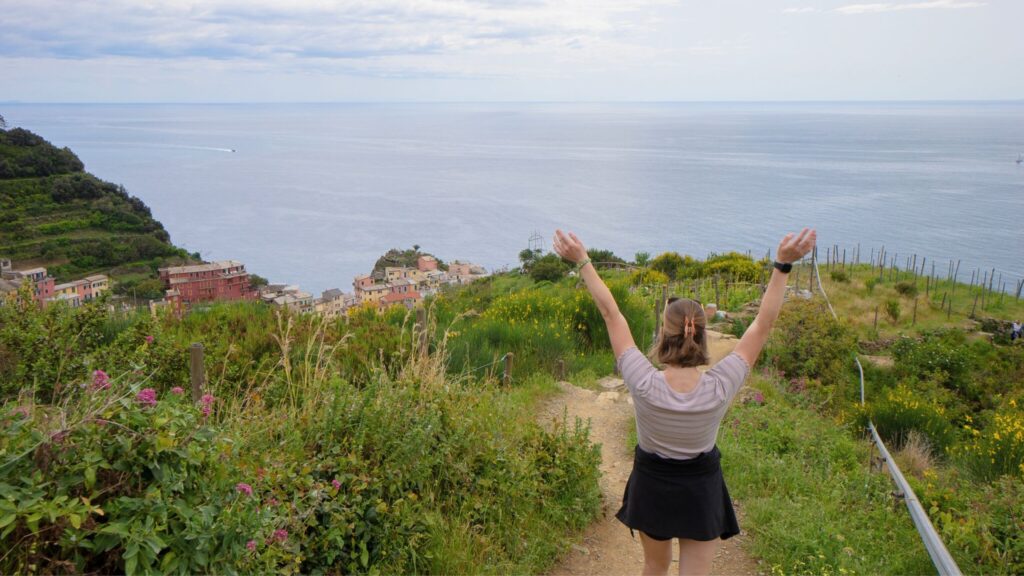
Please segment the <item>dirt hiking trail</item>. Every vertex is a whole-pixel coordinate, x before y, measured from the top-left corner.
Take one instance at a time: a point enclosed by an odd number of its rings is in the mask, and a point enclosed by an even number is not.
[[[632,403],[621,379],[608,376],[600,381],[600,392],[577,387],[567,382],[558,383],[563,392],[548,401],[541,413],[541,419],[547,424],[567,413],[570,423],[575,416],[591,423],[591,440],[600,445],[602,458],[600,484],[603,498],[602,517],[587,529],[580,544],[573,544],[551,572],[550,576],[583,575],[639,575],[643,565],[643,553],[639,538],[632,538],[628,529],[615,518],[632,465],[633,447],[627,444],[633,421]],[[743,549],[748,536],[744,533],[720,543],[713,567],[713,574],[740,575],[760,575],[759,564]],[[732,351],[737,341],[731,336],[709,331],[712,362],[716,362]],[[670,576],[678,573],[678,547],[673,546],[674,561],[669,571]],[[734,499],[738,519],[743,530],[742,503]]]

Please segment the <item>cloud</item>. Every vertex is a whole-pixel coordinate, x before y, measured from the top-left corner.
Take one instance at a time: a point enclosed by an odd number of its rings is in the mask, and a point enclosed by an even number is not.
[[[4,13],[5,26],[0,27],[0,55],[7,57],[85,59],[124,57],[150,59],[204,58],[265,60],[274,58],[360,60],[397,56],[434,55],[542,45],[577,49],[583,46],[627,44],[643,37],[645,12],[653,7],[674,3],[670,0],[642,0],[626,3],[604,0],[166,0],[142,3],[132,0],[110,0],[102,2],[81,2],[73,0],[37,0],[7,6]]]
[[[961,9],[978,8],[986,6],[987,2],[964,1],[954,0],[933,0],[924,2],[906,3],[876,3],[854,4],[842,6],[835,9],[836,12],[849,15],[890,12],[912,10],[941,9]]]

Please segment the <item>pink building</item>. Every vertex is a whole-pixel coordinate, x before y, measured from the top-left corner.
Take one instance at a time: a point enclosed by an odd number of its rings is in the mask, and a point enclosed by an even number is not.
[[[249,276],[243,264],[236,261],[230,260],[205,264],[163,268],[159,269],[159,278],[165,282],[167,298],[176,308],[187,307],[195,303],[222,300],[255,300],[258,292],[251,287]]]
[[[434,271],[438,269],[438,263],[436,259],[430,256],[423,255],[419,257],[417,261],[417,268],[422,272]]]
[[[422,299],[421,295],[417,292],[413,291],[408,293],[389,293],[382,297],[379,304],[379,309],[382,311],[392,306],[400,304],[405,306],[408,309],[412,309],[418,301]]]
[[[19,282],[29,281],[32,285],[34,298],[39,304],[43,304],[54,295],[55,279],[48,275],[46,268],[40,267],[23,270],[12,270],[8,260],[1,274],[3,279]]]

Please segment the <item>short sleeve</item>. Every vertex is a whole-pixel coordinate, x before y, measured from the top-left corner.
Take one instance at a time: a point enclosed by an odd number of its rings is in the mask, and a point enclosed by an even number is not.
[[[641,353],[636,347],[631,347],[620,355],[617,362],[618,370],[631,394],[639,396],[644,395],[650,386],[651,377],[658,371],[646,356]]]
[[[744,359],[734,352],[733,352],[713,366],[708,372],[716,378],[721,385],[724,396],[723,400],[731,400],[742,386],[750,372],[750,368]]]

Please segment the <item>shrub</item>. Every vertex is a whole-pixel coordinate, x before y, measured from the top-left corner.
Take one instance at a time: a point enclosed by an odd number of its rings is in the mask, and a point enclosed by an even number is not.
[[[886,301],[885,306],[885,311],[890,320],[891,323],[895,324],[899,320],[901,313],[901,309],[900,302],[897,300],[891,299]]]
[[[670,282],[668,276],[661,272],[650,268],[642,268],[634,271],[630,274],[629,281],[631,285],[635,286],[666,285]]]
[[[954,453],[970,470],[983,479],[990,480],[1001,475],[1013,475],[1024,478],[1024,413],[1016,405],[1016,401],[1011,401],[1006,408],[995,412],[989,425],[980,430],[969,423],[962,426],[968,435],[966,441],[955,448]]]
[[[683,257],[675,252],[666,252],[659,255],[652,260],[651,259],[650,268],[665,275],[673,281],[681,277],[681,272],[685,264]]]
[[[766,357],[779,370],[783,371],[787,377],[804,377],[818,380],[827,385],[843,384],[853,367],[852,356],[856,348],[856,341],[851,329],[845,324],[834,319],[822,302],[795,300],[786,303],[771,335]]]
[[[531,278],[536,281],[546,281],[555,282],[563,278],[567,274],[571,267],[556,254],[550,253],[534,261],[529,272]]]
[[[915,282],[909,281],[900,281],[895,284],[894,289],[902,296],[910,298],[914,297],[919,293]]]
[[[830,275],[832,280],[835,282],[848,283],[850,280],[850,275],[844,270],[838,269],[840,270],[833,270]]]
[[[976,391],[969,382],[969,372],[972,362],[971,350],[966,346],[966,338],[962,332],[952,330],[927,333],[919,340],[908,338],[900,338],[892,346],[895,373],[902,379],[920,381],[926,379],[933,379],[943,386],[960,392],[969,397],[976,397]]]
[[[872,276],[865,280],[865,288],[868,295],[872,294],[875,287],[879,281],[877,277]]]
[[[887,390],[882,399],[872,403],[869,408],[869,414],[880,435],[896,447],[902,447],[907,442],[909,434],[914,431],[924,435],[935,452],[942,455],[955,439],[955,432],[946,415],[944,408],[928,401],[905,385],[901,384],[895,388]]]
[[[735,252],[731,252],[723,254],[712,254],[704,262],[702,271],[704,275],[720,274],[734,281],[747,282],[755,282],[761,277],[763,268],[761,264],[756,262],[749,256]]]

